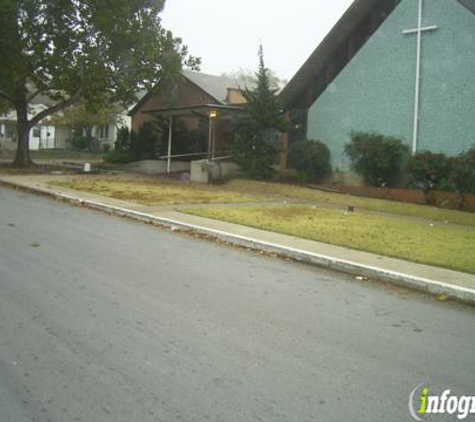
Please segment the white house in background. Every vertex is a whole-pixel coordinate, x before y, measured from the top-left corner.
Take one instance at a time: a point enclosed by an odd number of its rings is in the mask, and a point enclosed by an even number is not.
[[[104,149],[104,145],[108,145],[113,150],[115,142],[117,138],[117,134],[120,128],[127,127],[130,131],[131,127],[131,117],[127,115],[127,111],[125,111],[118,116],[117,123],[99,126],[96,126],[93,128],[92,135],[99,143],[99,149]]]
[[[67,140],[70,135],[70,129],[66,127],[60,127],[49,124],[48,119],[45,119],[31,129],[29,142],[31,150],[63,148],[67,147]],[[17,138],[17,116],[15,110],[10,110],[0,114],[0,147],[8,149],[12,149],[16,148]],[[32,104],[29,109],[28,114],[28,118],[30,119],[48,107],[43,104]]]
[[[51,149],[71,149],[69,141],[74,135],[72,128],[68,126],[60,125],[53,125],[49,123],[49,118],[46,118],[37,125],[32,128],[29,135],[29,142],[30,150]],[[112,149],[116,140],[118,131],[120,127],[126,127],[131,128],[131,118],[125,110],[117,121],[120,123],[106,125],[93,128],[93,137],[99,141],[98,148],[102,150],[106,144]],[[7,149],[16,149],[17,139],[17,116],[15,110],[10,110],[0,114],[0,148]],[[51,106],[51,100],[43,96],[39,96],[33,100],[29,108],[28,115],[29,119]],[[144,96],[143,91],[137,96]]]

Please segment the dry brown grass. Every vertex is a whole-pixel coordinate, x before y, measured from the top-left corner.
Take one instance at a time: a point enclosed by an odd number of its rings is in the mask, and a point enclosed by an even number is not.
[[[223,189],[218,186],[200,185],[194,185],[177,182],[157,180],[113,178],[95,177],[79,177],[61,181],[53,181],[51,183],[62,187],[96,194],[108,197],[137,203],[145,205],[184,204],[242,203],[251,202],[259,202],[264,199],[260,196],[232,191]]]
[[[272,198],[274,197],[285,198],[296,201],[311,202],[317,204],[325,204],[345,207],[350,206],[372,211],[388,213],[451,223],[466,225],[475,226],[475,213],[466,212],[455,210],[451,210],[429,206],[377,199],[358,197],[346,194],[328,192],[317,190],[295,185],[276,183],[270,183],[240,179],[232,181],[226,185],[227,188],[232,189],[238,192],[245,192],[256,195],[262,195]]]

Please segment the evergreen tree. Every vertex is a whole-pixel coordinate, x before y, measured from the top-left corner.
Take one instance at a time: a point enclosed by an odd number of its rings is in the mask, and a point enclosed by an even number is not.
[[[235,80],[238,85],[243,88],[248,87],[255,87],[257,84],[257,79],[256,74],[253,70],[247,69],[241,67],[235,70],[228,72],[223,72],[221,76],[231,79]],[[271,69],[267,68],[267,72],[269,79],[271,89],[275,89],[278,90],[283,88],[289,81],[278,76],[276,72]]]
[[[257,84],[254,89],[246,89],[243,94],[247,102],[244,108],[244,112],[240,120],[237,135],[232,148],[233,159],[241,168],[248,177],[259,179],[267,179],[273,176],[274,172],[273,168],[279,148],[280,133],[288,129],[282,113],[282,107],[275,90],[271,89],[268,70],[265,66],[262,44],[259,49],[259,68],[256,74]]]

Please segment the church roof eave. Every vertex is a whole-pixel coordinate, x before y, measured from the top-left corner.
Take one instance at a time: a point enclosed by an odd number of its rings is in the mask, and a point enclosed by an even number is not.
[[[347,10],[294,76],[284,88],[280,95],[286,107],[291,108],[298,102],[298,98],[312,83],[316,78],[321,77],[328,63],[332,58],[337,50],[347,41],[355,29],[365,21],[376,9],[382,5],[388,10],[388,16],[401,0],[354,0]],[[306,109],[312,104],[305,104]],[[379,22],[378,27],[383,22]]]

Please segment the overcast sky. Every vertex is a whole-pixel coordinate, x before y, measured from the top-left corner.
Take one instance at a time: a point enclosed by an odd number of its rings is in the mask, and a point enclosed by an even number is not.
[[[164,27],[171,30],[175,36],[181,37],[193,55],[201,57],[202,61],[201,70],[206,73],[217,74],[242,68],[255,70],[257,66],[257,53],[259,42],[263,42],[266,65],[283,78],[290,79],[296,72],[353,1],[351,0],[184,0],[167,0],[162,17]]]

